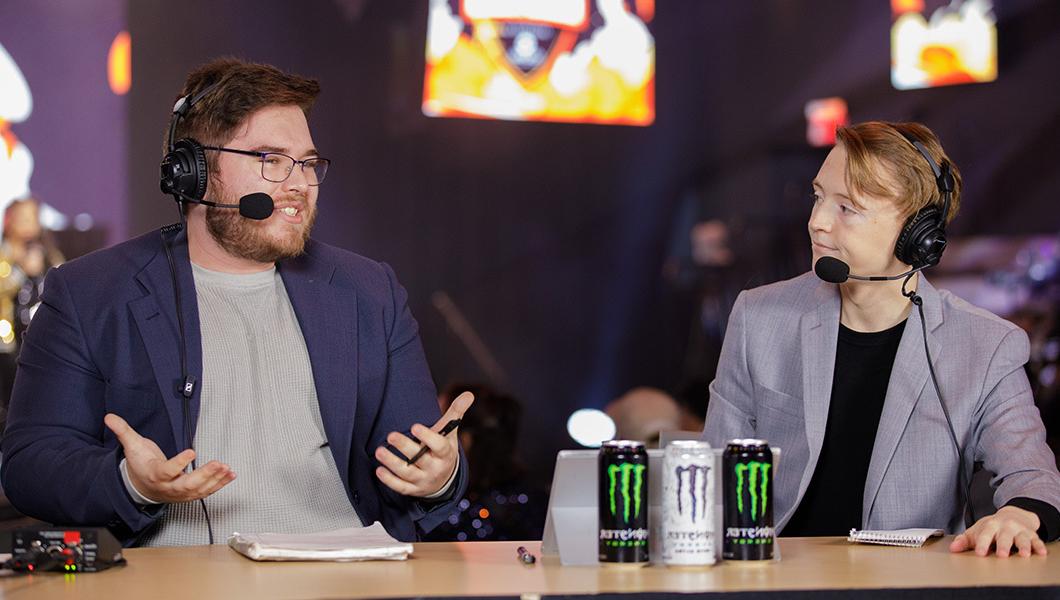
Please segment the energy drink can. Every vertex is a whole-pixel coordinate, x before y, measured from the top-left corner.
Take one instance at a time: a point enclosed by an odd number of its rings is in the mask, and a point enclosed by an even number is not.
[[[714,459],[710,444],[700,441],[681,440],[670,443],[664,451],[663,496],[662,559],[664,564],[671,566],[697,566],[714,564],[716,560],[715,551],[715,486]]]
[[[645,566],[649,561],[648,496],[648,457],[644,444],[636,441],[613,440],[604,443],[601,448],[598,461],[599,477],[599,518],[598,557],[601,564],[612,565]]]
[[[768,560],[772,558],[774,542],[773,495],[773,462],[771,449],[765,440],[751,439],[736,439],[729,442],[723,455],[722,464],[723,471],[724,515],[723,558],[727,560],[748,561]]]

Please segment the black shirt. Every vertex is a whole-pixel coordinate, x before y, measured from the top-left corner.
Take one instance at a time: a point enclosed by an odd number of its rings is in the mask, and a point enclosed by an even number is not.
[[[809,486],[795,513],[783,530],[785,536],[846,536],[851,528],[861,528],[864,486],[891,373],[906,321],[889,329],[871,333],[856,332],[840,324],[831,398],[822,450]],[[1035,513],[1040,519],[1039,537],[1046,543],[1060,538],[1060,511],[1049,504],[1035,499],[1017,497],[1006,503]]]
[[[856,332],[840,324],[831,398],[822,449],[808,489],[792,518],[783,530],[783,535],[794,536],[847,535],[851,528],[861,528],[864,486],[891,372],[905,325],[904,321],[886,331],[870,333]]]

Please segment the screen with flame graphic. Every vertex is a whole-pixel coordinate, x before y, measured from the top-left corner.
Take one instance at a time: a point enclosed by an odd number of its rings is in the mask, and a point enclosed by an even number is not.
[[[654,121],[655,46],[648,26],[654,15],[654,0],[430,0],[425,80],[422,109],[427,116],[596,123],[646,126]]]
[[[900,90],[914,89],[970,83],[992,82],[997,79],[997,30],[991,0],[954,0],[946,4],[935,1],[938,6],[926,7],[925,0],[891,0],[893,21],[891,32],[891,75],[893,87]]]

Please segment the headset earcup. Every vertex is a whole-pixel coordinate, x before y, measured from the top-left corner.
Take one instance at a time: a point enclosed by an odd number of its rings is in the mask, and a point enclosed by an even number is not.
[[[935,207],[929,207],[910,218],[900,233],[896,242],[895,251],[895,256],[904,263],[914,267],[933,266],[939,262],[946,245],[946,239],[942,221],[941,211]]]
[[[938,227],[932,233],[925,237],[920,248],[920,252],[924,263],[930,266],[935,266],[940,262],[947,243],[944,229]]]
[[[173,150],[166,154],[160,166],[161,171],[160,186],[163,193],[172,194],[179,194],[200,201],[205,195],[208,177],[208,169],[204,150],[201,145],[193,139],[185,138],[175,142]]]

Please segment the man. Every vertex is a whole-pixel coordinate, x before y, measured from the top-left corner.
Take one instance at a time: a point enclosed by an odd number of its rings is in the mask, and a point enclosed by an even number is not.
[[[893,281],[847,281],[835,286],[809,274],[741,293],[732,312],[707,413],[704,438],[718,446],[733,438],[764,438],[784,452],[774,480],[776,528],[786,535],[845,535],[851,528],[886,529],[930,526],[958,534],[949,549],[1008,557],[1013,547],[1022,556],[1047,553],[1044,543],[1060,537],[1060,480],[1023,368],[1029,355],[1027,336],[1014,325],[935,288],[916,272]],[[825,257],[847,263],[851,273],[867,276],[896,276],[937,261],[945,242],[938,237],[960,206],[960,176],[932,132],[920,124],[871,122],[838,129],[838,140],[813,182],[813,208],[808,225],[815,265]],[[992,473],[996,513],[978,520],[965,531],[966,482],[976,461]],[[922,313],[902,293],[922,303]]]
[[[318,83],[268,67],[224,58],[190,73],[174,114],[162,184],[185,203],[186,228],[153,232],[66,264],[47,275],[42,304],[25,339],[3,449],[2,484],[13,505],[30,516],[57,523],[107,526],[126,544],[168,545],[222,543],[231,531],[307,532],[381,523],[401,540],[415,540],[447,517],[467,486],[467,469],[454,433],[444,437],[436,431],[469,408],[471,396],[462,397],[439,421],[434,389],[405,292],[389,267],[309,238],[316,214],[318,190],[330,164],[315,150],[306,119],[319,89]],[[200,203],[235,204],[256,192],[270,195],[275,206],[252,220],[233,210]],[[405,464],[421,447],[409,434],[429,449],[415,464]]]

